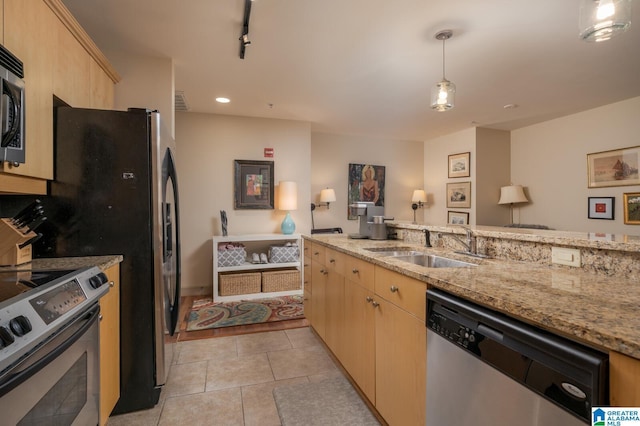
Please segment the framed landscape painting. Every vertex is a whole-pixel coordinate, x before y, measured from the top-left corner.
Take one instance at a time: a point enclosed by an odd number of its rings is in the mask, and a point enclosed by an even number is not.
[[[461,225],[468,225],[469,223],[469,213],[467,212],[448,211],[448,224]]]
[[[447,183],[446,191],[447,195],[447,208],[471,208],[471,181],[466,182],[454,183]]]
[[[640,192],[633,193],[623,193],[624,217],[624,223],[632,225],[640,225]]]
[[[588,188],[636,185],[640,184],[640,177],[639,173],[640,161],[640,145],[633,147],[587,154],[588,184]]]
[[[466,177],[470,177],[470,151],[465,153],[454,154],[448,156],[448,177],[451,178]]]

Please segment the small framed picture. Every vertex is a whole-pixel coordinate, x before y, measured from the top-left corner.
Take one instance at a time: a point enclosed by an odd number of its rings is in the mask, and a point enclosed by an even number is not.
[[[447,183],[446,192],[447,190],[447,208],[471,208],[471,181],[466,182],[452,183]]]
[[[274,209],[274,161],[269,161],[235,160],[235,185],[234,192],[235,197],[234,209]]]
[[[634,225],[640,225],[640,192],[633,193],[623,193],[624,218],[624,223]]]
[[[640,146],[626,148],[587,154],[588,186],[590,188],[637,185],[640,184],[640,177],[639,173],[640,161]]]
[[[448,224],[461,225],[468,225],[469,223],[469,213],[467,212],[448,211]]]
[[[465,153],[454,154],[448,156],[448,178],[470,177],[470,151]]]
[[[615,197],[588,197],[588,219],[599,219],[614,220]]]

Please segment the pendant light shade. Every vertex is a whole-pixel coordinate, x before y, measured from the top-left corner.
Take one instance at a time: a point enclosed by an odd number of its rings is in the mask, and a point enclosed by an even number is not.
[[[439,112],[443,112],[452,109],[455,105],[455,98],[456,86],[445,78],[445,41],[451,38],[453,34],[451,30],[442,30],[435,34],[435,38],[438,40],[442,40],[443,44],[443,76],[442,80],[434,85],[431,90],[431,103],[430,101],[431,108]]]
[[[631,0],[581,0],[579,16],[580,34],[580,39],[591,42],[598,42],[608,40],[615,36],[628,30],[631,24]]]

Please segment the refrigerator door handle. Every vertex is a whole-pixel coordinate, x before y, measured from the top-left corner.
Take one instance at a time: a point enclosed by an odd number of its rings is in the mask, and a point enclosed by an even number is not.
[[[173,336],[177,327],[178,322],[180,301],[181,273],[180,227],[179,212],[179,199],[177,177],[175,164],[171,150],[167,148],[163,162],[163,180],[162,184],[163,192],[163,203],[165,206],[165,213],[163,216],[163,227],[165,234],[163,252],[163,258],[165,262],[170,262],[175,258],[175,286],[172,290],[170,283],[167,291],[173,291],[173,294],[169,294],[170,305],[168,315],[168,322],[169,334]],[[172,210],[171,203],[166,202],[167,186],[170,180],[170,182],[174,197]],[[171,219],[171,212],[173,209],[173,222]],[[175,241],[173,241],[173,234],[175,228]]]

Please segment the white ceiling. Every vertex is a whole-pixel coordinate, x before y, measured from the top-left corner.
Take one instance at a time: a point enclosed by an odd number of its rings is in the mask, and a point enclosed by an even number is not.
[[[62,0],[104,52],[124,51],[175,60],[175,89],[184,91],[190,111],[310,121],[314,131],[368,135],[414,140],[424,140],[476,125],[509,130],[640,95],[640,4],[635,3],[631,30],[604,43],[587,43],[577,39],[579,0],[257,0],[252,3],[249,39],[245,60],[239,59],[239,45],[245,0]],[[456,108],[440,114],[429,108],[430,87],[442,78],[442,43],[433,37],[441,29],[453,29],[454,37],[446,42],[446,77],[457,85]],[[230,97],[231,103],[224,105],[213,102],[216,96]],[[518,108],[504,109],[506,104],[518,104]]]

